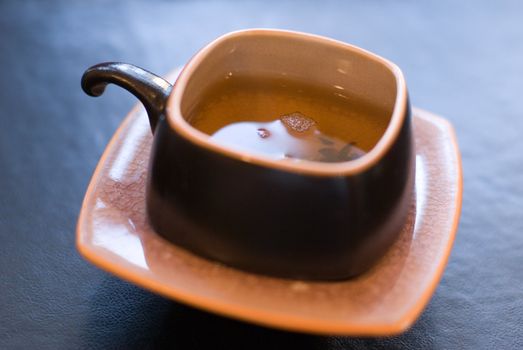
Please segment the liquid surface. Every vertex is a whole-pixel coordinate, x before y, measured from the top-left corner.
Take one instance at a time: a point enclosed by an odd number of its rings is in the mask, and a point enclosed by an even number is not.
[[[232,77],[210,89],[190,116],[189,121],[194,127],[208,134],[219,143],[241,150],[264,155],[277,159],[302,159],[323,162],[344,162],[360,157],[373,148],[386,129],[390,117],[388,113],[362,101],[343,95],[339,89],[327,90],[294,82],[271,79]]]
[[[247,151],[267,155],[277,159],[301,159],[324,162],[340,162],[352,160],[361,156],[366,153],[352,144],[346,143],[341,140],[322,134],[317,128],[316,123],[311,119],[303,116],[297,112],[290,115],[286,115],[275,121],[263,123],[257,122],[239,122],[228,125],[220,129],[212,135],[213,139],[230,146]]]

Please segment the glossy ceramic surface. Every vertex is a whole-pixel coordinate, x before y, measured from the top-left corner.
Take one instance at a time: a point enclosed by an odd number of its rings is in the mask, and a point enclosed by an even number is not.
[[[99,97],[107,83],[114,83],[128,90],[140,99],[148,113],[154,136],[146,188],[146,214],[154,231],[169,241],[202,257],[247,271],[277,277],[310,280],[342,280],[356,276],[368,270],[381,258],[396,239],[406,221],[414,190],[415,163],[410,104],[404,77],[400,69],[390,61],[355,46],[316,35],[282,30],[254,29],[228,33],[209,43],[188,61],[172,89],[167,81],[141,68],[126,63],[106,62],[89,68],[82,77],[82,87],[87,94]],[[357,159],[341,162],[318,162],[288,158],[281,160],[218,142],[190,124],[195,107],[209,97],[205,92],[217,84],[221,84],[238,76],[257,84],[257,77],[312,85],[330,95],[356,103],[369,104],[381,110],[368,120],[379,124],[379,136],[367,153]],[[347,129],[357,129],[346,124]]]
[[[84,257],[101,268],[122,278],[162,295],[205,310],[263,325],[297,331],[328,334],[361,335],[388,335],[402,332],[414,322],[430,299],[442,275],[455,237],[461,206],[462,181],[460,156],[453,129],[446,120],[419,109],[414,109],[413,126],[416,149],[416,197],[410,210],[409,217],[398,239],[376,266],[357,278],[340,282],[307,282],[274,278],[243,272],[203,259],[169,243],[152,231],[146,220],[144,195],[148,160],[152,137],[146,114],[142,107],[135,107],[122,124],[108,146],[94,174],[85,197],[77,228],[77,247]]]

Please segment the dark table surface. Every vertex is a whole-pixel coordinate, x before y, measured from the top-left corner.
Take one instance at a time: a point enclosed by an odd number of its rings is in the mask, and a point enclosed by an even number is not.
[[[271,1],[246,1],[0,1],[0,349],[161,348],[197,349],[209,348],[394,349],[523,349],[523,133],[523,7],[520,2],[465,2],[443,1],[425,2]],[[458,235],[446,272],[432,300],[416,324],[402,336],[381,339],[313,336],[272,330],[216,316],[178,304],[115,278],[85,262],[75,249],[75,226],[82,199],[94,167],[116,127],[136,100],[119,88],[110,87],[102,99],[90,99],[80,90],[79,82],[83,69],[97,62],[111,60],[128,61],[162,74],[187,61],[196,50],[222,33],[249,27],[274,27],[304,31],[328,36],[364,47],[396,62],[406,74],[413,104],[446,116],[456,127],[463,158],[464,176],[464,203]]]

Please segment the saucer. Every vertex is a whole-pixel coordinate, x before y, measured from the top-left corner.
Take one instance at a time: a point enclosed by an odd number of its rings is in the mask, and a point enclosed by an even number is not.
[[[332,335],[381,336],[401,333],[412,325],[427,304],[443,274],[456,234],[462,199],[462,178],[460,154],[453,128],[448,121],[431,113],[415,108],[412,113],[416,155],[416,191],[407,221],[397,240],[382,259],[370,270],[357,278],[335,282],[314,282],[274,278],[245,272],[204,259],[168,242],[156,234],[148,224],[145,213],[145,184],[152,137],[146,112],[140,105],[133,108],[116,132],[106,149],[93,175],[83,202],[77,227],[77,248],[84,257],[97,266],[123,279],[164,296],[207,311],[266,326],[295,331]],[[172,81],[178,75],[175,71],[170,77]]]

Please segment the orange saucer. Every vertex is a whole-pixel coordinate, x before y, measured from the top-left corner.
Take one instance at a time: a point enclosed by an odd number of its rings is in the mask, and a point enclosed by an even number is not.
[[[419,109],[413,110],[413,125],[416,149],[416,195],[408,220],[397,241],[375,267],[358,278],[340,282],[308,282],[273,278],[244,272],[206,260],[167,242],[155,233],[148,224],[145,215],[144,196],[147,167],[152,137],[147,117],[142,107],[136,106],[127,116],[107,147],[96,169],[84,199],[77,227],[77,248],[85,258],[101,268],[122,278],[159,294],[208,311],[262,325],[296,331],[325,334],[383,336],[403,332],[416,320],[428,302],[440,280],[451,250],[457,229],[462,197],[462,178],[460,154],[452,126],[444,119]]]

